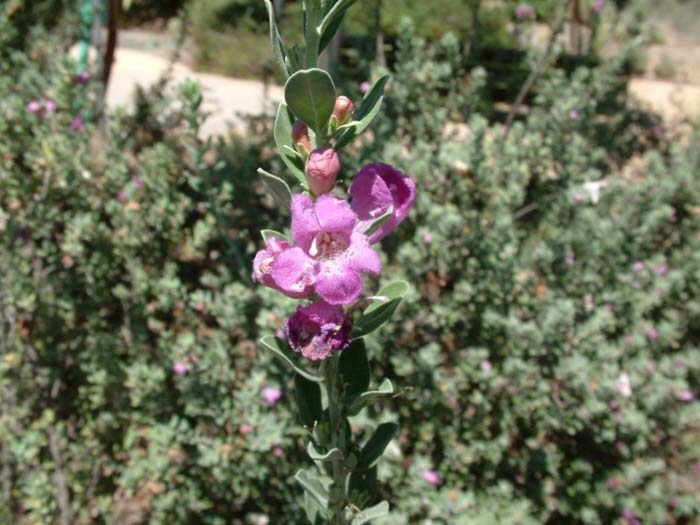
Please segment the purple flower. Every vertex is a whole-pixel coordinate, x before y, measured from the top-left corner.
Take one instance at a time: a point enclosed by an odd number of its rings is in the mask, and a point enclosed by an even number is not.
[[[77,115],[72,121],[69,126],[69,129],[81,133],[85,131],[85,127],[84,122],[81,116]]]
[[[422,240],[425,245],[430,245],[432,242],[433,238],[431,233],[425,233],[423,236]]]
[[[623,511],[623,517],[624,517],[626,521],[626,525],[641,525],[641,522],[634,511],[630,509],[626,508]]]
[[[483,372],[487,373],[491,372],[493,368],[491,362],[487,360],[485,360],[480,363],[480,368]]]
[[[615,412],[619,410],[620,406],[618,402],[614,400],[611,400],[609,403],[609,407],[611,411]]]
[[[633,264],[632,268],[635,273],[640,273],[645,269],[645,265],[643,262],[639,261],[638,261]]]
[[[439,484],[441,480],[439,473],[432,469],[424,470],[422,475],[424,480],[431,485],[435,486]]]
[[[294,298],[302,298],[310,296],[312,292],[313,279],[305,271],[304,275],[306,280],[297,280],[297,287],[293,290],[290,286],[284,290],[278,286],[273,276],[273,268],[276,261],[279,256],[286,251],[290,250],[292,246],[289,242],[277,239],[276,237],[270,237],[267,241],[265,249],[259,251],[256,255],[253,265],[253,279],[255,281],[282,292],[288,296]]]
[[[267,404],[270,406],[274,406],[282,397],[282,392],[280,388],[274,387],[264,387],[262,390],[262,396]]]
[[[188,369],[188,365],[184,363],[179,361],[174,364],[173,368],[173,372],[178,376],[182,377],[183,376],[187,373]]]
[[[565,261],[566,265],[569,266],[573,266],[575,263],[575,257],[571,255],[567,255]]]
[[[363,289],[362,273],[378,274],[381,270],[381,260],[377,252],[372,249],[368,238],[358,227],[358,217],[347,202],[330,194],[322,195],[315,203],[306,195],[296,194],[292,200],[292,233],[296,246],[285,250],[274,258],[270,275],[275,287],[291,297],[308,297],[315,291],[322,299],[333,305],[349,304],[359,297]]]
[[[578,203],[582,202],[584,200],[584,196],[583,195],[579,193],[575,193],[573,196],[575,202]]]
[[[527,4],[521,4],[516,7],[515,11],[515,15],[517,19],[521,20],[530,19],[535,17],[536,13],[534,6]]]
[[[310,191],[313,195],[318,196],[330,192],[335,185],[336,179],[340,169],[340,159],[334,149],[331,148],[315,149],[310,155],[305,170],[306,176]]]
[[[648,330],[646,334],[647,338],[652,341],[656,341],[659,337],[659,333],[656,329],[652,328],[653,329]]]
[[[307,306],[299,306],[296,311],[286,323],[287,333],[291,347],[308,359],[316,361],[324,360],[330,357],[333,351],[341,351],[348,347],[352,340],[351,335],[352,325],[341,307],[331,305],[320,300]]]
[[[254,427],[250,424],[244,423],[239,426],[239,432],[243,435],[247,435],[251,434],[254,430]]]
[[[55,100],[51,99],[46,99],[44,102],[44,106],[47,113],[52,113],[58,110],[58,104]]]
[[[360,84],[360,91],[364,94],[365,94],[370,90],[371,86],[369,82],[367,81],[365,81]]]
[[[393,206],[393,211],[388,220],[375,232],[369,238],[371,243],[375,243],[381,240],[400,224],[408,215],[414,204],[416,196],[415,184],[411,178],[389,165],[381,163],[374,163],[366,166],[360,170],[352,184],[349,191],[352,198],[352,207],[361,222],[361,228],[365,231],[377,219],[381,217]]]
[[[76,84],[81,85],[86,83],[91,79],[92,75],[92,74],[89,70],[85,70],[80,73],[74,76],[73,79],[73,83]]]
[[[144,183],[142,178],[138,176],[135,176],[132,180],[132,181],[134,185],[137,189],[141,189],[144,187]]]
[[[572,109],[569,113],[569,116],[571,120],[577,120],[579,117],[579,113],[576,109]]]
[[[276,446],[275,448],[274,446],[273,453],[274,457],[278,458],[282,458],[284,456],[284,452],[282,448],[280,446]]]
[[[27,104],[27,111],[28,111],[33,114],[38,115],[42,114],[43,112],[43,107],[41,102],[36,100],[32,101]]]
[[[119,191],[117,195],[117,200],[122,203],[126,201],[128,197],[124,191]]]
[[[676,396],[680,401],[687,402],[692,402],[694,399],[694,393],[689,390],[683,390],[685,391],[678,392],[677,391]]]
[[[606,2],[606,0],[595,0],[595,2],[593,8],[594,11],[599,14],[602,10]]]
[[[665,264],[662,264],[656,268],[656,274],[659,276],[664,276],[668,274],[670,268],[669,265],[664,263]]]

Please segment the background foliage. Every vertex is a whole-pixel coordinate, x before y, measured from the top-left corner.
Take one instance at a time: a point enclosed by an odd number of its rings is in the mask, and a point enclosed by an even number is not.
[[[396,321],[368,341],[376,378],[387,377],[403,388],[386,417],[400,420],[402,431],[379,470],[394,511],[386,523],[631,525],[630,510],[647,524],[691,525],[700,521],[700,391],[700,201],[698,136],[682,138],[633,106],[620,75],[633,46],[594,69],[548,70],[536,91],[529,114],[508,131],[490,117],[485,69],[462,75],[461,40],[449,35],[428,44],[421,28],[403,24],[384,117],[375,128],[376,137],[342,158],[348,173],[370,160],[388,161],[415,177],[421,190],[414,216],[383,247],[387,279],[406,278],[415,286]],[[258,348],[257,337],[280,329],[293,303],[252,284],[249,273],[260,227],[281,228],[285,222],[253,174],[259,163],[280,174],[283,167],[271,165],[268,119],[252,120],[245,138],[204,142],[199,137],[201,95],[194,84],[179,85],[173,97],[140,92],[134,109],[107,116],[103,126],[89,118],[98,86],[73,83],[74,64],[55,56],[64,41],[61,32],[24,42],[28,49],[3,39],[0,67],[0,306],[2,315],[0,448],[3,500],[0,522],[11,524],[225,524],[304,523],[292,474],[305,460],[286,372]],[[29,100],[56,99],[59,110],[40,117],[25,110]],[[264,386],[282,387],[282,401],[271,408],[260,394]],[[360,431],[379,415],[371,411],[352,422]],[[621,373],[631,377],[631,397],[619,394]],[[434,487],[422,477],[427,468],[437,470],[442,481]],[[4,15],[0,26],[19,34],[18,19]],[[79,112],[87,118],[84,133],[68,127]],[[185,365],[185,375],[174,373],[174,364]]]

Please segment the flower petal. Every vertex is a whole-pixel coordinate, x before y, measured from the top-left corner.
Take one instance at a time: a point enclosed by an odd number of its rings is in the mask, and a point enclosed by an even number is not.
[[[358,220],[357,216],[348,203],[344,200],[333,195],[325,194],[318,198],[315,209],[317,219],[323,233],[343,233],[349,236],[352,232]]]
[[[358,272],[348,266],[331,262],[321,263],[321,270],[316,277],[316,293],[324,300],[332,305],[345,305],[350,303],[357,299],[362,292],[363,288],[363,282]]]
[[[343,257],[347,266],[359,272],[365,272],[375,274],[381,273],[382,263],[379,254],[371,247],[367,236],[359,232],[352,233],[350,244]]]
[[[293,241],[307,253],[315,235],[321,231],[318,219],[317,219],[313,200],[308,195],[296,194],[292,196],[291,209],[291,213],[292,217],[291,226]]]
[[[375,243],[381,240],[405,219],[412,208],[416,197],[415,184],[412,179],[401,172],[386,164],[374,163],[366,166],[358,173],[349,191],[352,198],[352,208],[357,213],[361,223],[361,228],[365,230],[388,210],[391,205],[394,209],[392,216],[375,232],[370,237],[370,242]]]
[[[271,274],[275,284],[285,295],[294,298],[302,298],[309,297],[313,292],[313,286],[315,282],[315,262],[311,259],[299,248],[295,247],[287,250],[283,252],[275,258],[272,268]]]

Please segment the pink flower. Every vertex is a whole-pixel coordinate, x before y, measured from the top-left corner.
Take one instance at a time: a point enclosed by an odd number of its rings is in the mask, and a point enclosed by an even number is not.
[[[659,337],[659,333],[656,329],[652,328],[653,329],[648,330],[646,335],[648,339],[653,341],[658,339]]]
[[[493,367],[492,366],[491,362],[487,360],[485,360],[480,363],[480,368],[483,372],[487,373],[491,372]]]
[[[81,85],[86,83],[91,79],[92,75],[90,71],[86,70],[85,70],[80,73],[74,76],[73,79],[73,83],[76,84]]]
[[[276,446],[275,448],[274,446],[273,453],[274,457],[278,458],[282,458],[284,456],[284,452],[282,448],[280,446]]]
[[[352,207],[361,222],[361,227],[365,230],[377,219],[382,216],[393,206],[393,211],[388,220],[374,233],[370,237],[370,242],[375,243],[381,240],[406,219],[415,202],[416,194],[415,185],[412,179],[389,165],[381,163],[374,163],[366,166],[360,170],[352,184],[349,191],[352,198]]]
[[[424,471],[422,475],[424,480],[429,484],[434,486],[439,484],[441,480],[439,473],[432,469],[428,469]]]
[[[239,426],[239,432],[243,435],[247,435],[251,434],[254,430],[254,427],[250,424],[244,423]]]
[[[308,297],[315,291],[322,299],[333,305],[349,304],[359,297],[363,289],[362,273],[378,274],[381,270],[381,260],[377,252],[372,249],[368,238],[358,227],[358,218],[346,201],[328,194],[323,195],[314,203],[309,196],[297,194],[292,198],[292,233],[296,246],[285,250],[274,258],[271,269],[271,277],[276,288],[291,297]]]
[[[575,193],[573,197],[575,202],[578,203],[582,202],[584,200],[584,196],[583,195],[579,193]]]
[[[181,377],[185,375],[188,370],[188,366],[184,363],[179,361],[175,363],[173,367],[173,371],[176,375]]]
[[[270,406],[274,406],[282,397],[282,392],[280,388],[274,387],[264,387],[262,390],[262,396],[267,404]]]
[[[134,185],[137,189],[141,189],[144,187],[144,183],[142,178],[138,176],[135,176],[132,180],[132,181]]]
[[[310,191],[313,195],[318,196],[330,192],[335,185],[336,179],[340,169],[340,160],[337,153],[331,148],[315,149],[310,155],[307,163],[305,172]]]
[[[614,400],[611,400],[609,403],[609,407],[611,411],[615,412],[619,410],[620,406],[618,402]]]
[[[302,121],[296,121],[292,128],[291,135],[293,144],[296,146],[297,150],[306,155],[308,155],[312,148],[308,130],[308,127]]]
[[[51,99],[46,99],[44,102],[44,107],[47,113],[47,114],[54,113],[58,108],[58,104],[55,100]]]
[[[305,306],[299,306],[296,311],[286,323],[286,327],[290,345],[295,351],[299,352],[308,359],[316,361],[324,360],[330,357],[333,351],[341,351],[348,347],[352,340],[351,335],[352,325],[341,307],[331,305],[322,301]]]
[[[117,195],[117,200],[122,203],[126,201],[128,197],[124,191],[120,191]]]
[[[77,115],[72,121],[69,126],[69,129],[81,133],[85,131],[85,127],[84,122],[81,116]]]
[[[432,234],[428,233],[425,233],[422,239],[424,244],[426,245],[430,245],[432,243],[433,237],[432,239]]]
[[[253,280],[276,290],[283,291],[274,281],[272,274],[273,265],[279,255],[292,247],[290,243],[286,241],[280,240],[275,237],[270,237],[267,241],[265,249],[259,251],[256,255],[253,265]],[[314,284],[310,281],[307,286],[303,286],[297,292],[287,291],[283,293],[293,298],[300,298],[307,297],[312,293],[311,285]]]
[[[692,402],[694,399],[694,393],[689,390],[683,390],[685,391],[678,392],[677,391],[676,396],[680,401],[687,402]]]
[[[577,110],[573,109],[569,112],[569,116],[571,120],[577,120],[579,117],[579,113]]]
[[[565,261],[567,266],[573,266],[575,263],[576,262],[574,256],[570,255],[567,255]]]
[[[632,268],[635,273],[640,273],[645,269],[645,265],[643,262],[639,261],[633,264]]]
[[[623,516],[625,520],[625,525],[641,525],[641,522],[634,511],[630,509],[625,508],[623,512]]]
[[[371,86],[369,82],[367,81],[365,81],[360,84],[360,89],[361,93],[366,94],[371,88]]]
[[[27,104],[27,111],[28,111],[33,114],[38,115],[42,114],[43,112],[43,106],[41,102],[36,100],[32,101]]]
[[[533,5],[527,4],[521,4],[516,7],[515,12],[516,18],[520,20],[529,19],[536,17],[536,11]]]
[[[349,98],[344,96],[339,96],[341,97],[337,97],[333,113],[333,118],[334,116],[338,125],[343,125],[348,121],[354,110],[354,104]]]
[[[594,11],[599,14],[602,10],[606,2],[606,0],[595,0],[595,2],[593,8]]]
[[[662,264],[656,268],[656,274],[659,276],[664,276],[668,274],[670,268],[669,265],[664,263],[665,264]]]

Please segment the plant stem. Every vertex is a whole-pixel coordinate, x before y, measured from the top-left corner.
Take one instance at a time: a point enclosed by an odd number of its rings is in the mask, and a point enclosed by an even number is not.
[[[321,11],[320,0],[306,0],[307,12],[307,23],[305,39],[306,40],[305,68],[313,68],[317,67],[320,43],[320,36],[318,28],[321,16]]]
[[[343,452],[343,457],[332,461],[332,476],[333,480],[330,505],[330,525],[347,525],[346,515],[347,499],[347,474],[344,463],[346,445],[341,435],[345,432],[338,380],[338,369],[339,357],[335,355],[326,370],[326,384],[328,400],[328,405],[330,420],[330,439],[329,448],[336,448]]]

